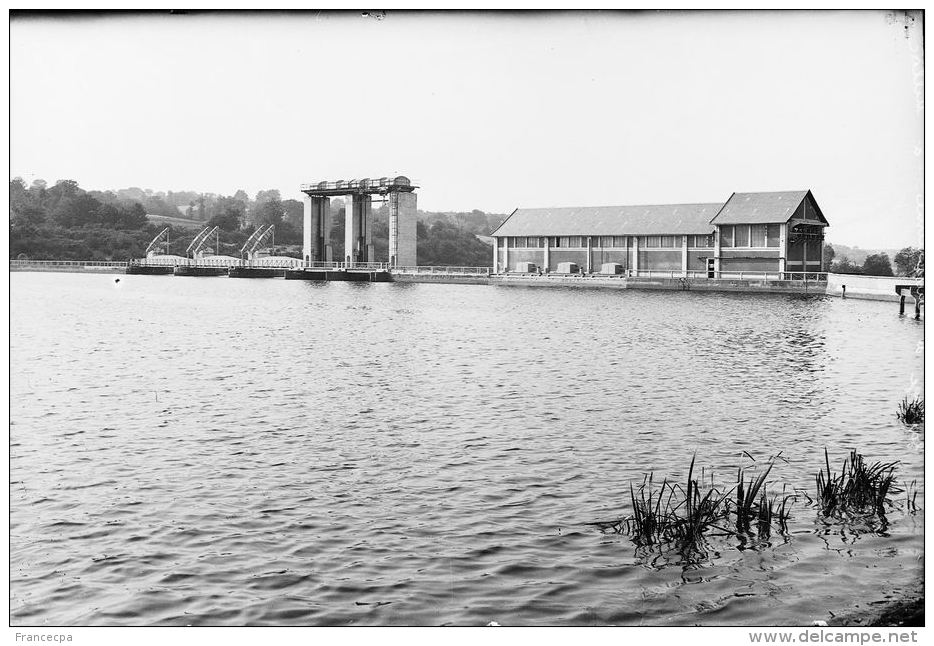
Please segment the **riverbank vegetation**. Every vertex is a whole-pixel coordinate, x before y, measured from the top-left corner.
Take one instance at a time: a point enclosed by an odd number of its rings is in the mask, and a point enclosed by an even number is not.
[[[159,192],[134,188],[101,191],[83,189],[74,180],[61,180],[50,186],[43,180],[34,180],[30,186],[19,177],[10,182],[10,258],[41,260],[125,260],[142,257],[149,242],[166,226],[170,231],[170,253],[184,255],[187,246],[201,228],[219,226],[221,243],[214,253],[236,256],[249,235],[259,226],[275,224],[275,247],[273,253],[301,257],[303,204],[297,199],[283,199],[278,190],[261,190],[252,198],[242,189],[229,196],[189,191]],[[491,264],[491,246],[484,239],[506,216],[474,210],[468,213],[418,212],[417,243],[419,265],[487,266]],[[374,211],[372,235],[377,261],[386,261],[388,254],[388,206],[384,204]],[[331,244],[335,260],[343,257],[344,237],[344,203],[340,198],[332,200]]]
[[[890,494],[903,492],[895,484],[894,474],[897,463],[868,462],[855,450],[851,450],[850,455],[844,460],[840,473],[832,472],[828,453],[825,448],[825,460],[826,472],[821,470],[816,477],[817,502],[822,514],[829,517],[846,518],[856,515],[875,514],[884,517]]]
[[[829,453],[825,448],[824,465],[815,476],[816,489],[813,497],[804,489],[792,490],[769,479],[776,462],[783,459],[780,454],[760,463],[738,469],[734,484],[726,486],[718,485],[713,474],[707,477],[702,469],[700,478],[695,478],[695,458],[692,458],[684,484],[663,479],[659,485],[652,471],[645,475],[640,485],[629,487],[630,514],[614,520],[589,523],[604,532],[627,535],[638,548],[647,548],[664,553],[676,553],[683,561],[694,562],[706,558],[708,539],[718,536],[736,538],[740,547],[754,540],[766,540],[775,532],[786,536],[794,505],[811,509],[823,519],[843,523],[868,519],[881,520],[884,527],[886,513],[897,506],[910,513],[916,512],[916,490],[913,483],[904,488],[898,485],[895,475],[897,462],[870,462],[854,449],[846,457],[839,472],[832,471]],[[898,502],[892,497],[905,493],[904,502]]]
[[[675,551],[690,562],[706,555],[705,541],[712,536],[734,536],[742,543],[771,536],[772,530],[785,533],[794,497],[783,490],[770,496],[767,490],[775,485],[767,481],[778,455],[763,465],[753,465],[751,477],[745,469],[738,469],[735,483],[728,487],[717,486],[713,472],[708,478],[702,469],[700,478],[695,478],[695,457],[691,460],[686,481],[682,484],[664,479],[658,486],[653,473],[647,473],[638,487],[630,486],[630,514],[614,521],[590,523],[605,531],[628,535],[637,546],[655,548],[663,552]]]
[[[917,396],[910,400],[906,396],[899,404],[896,413],[897,418],[903,423],[907,425],[913,425],[923,423],[924,419],[924,400]]]

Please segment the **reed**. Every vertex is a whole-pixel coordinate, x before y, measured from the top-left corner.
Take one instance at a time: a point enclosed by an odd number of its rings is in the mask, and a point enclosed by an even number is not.
[[[907,425],[913,425],[923,423],[924,419],[924,400],[920,397],[914,397],[910,402],[906,396],[899,404],[896,413],[897,418],[903,423]]]
[[[908,513],[913,514],[917,512],[918,508],[916,502],[917,495],[918,493],[916,480],[913,480],[905,489],[906,498],[905,503],[905,509]]]
[[[768,497],[766,483],[774,463],[771,459],[763,472],[747,483],[741,469],[738,473],[736,486],[725,491],[715,486],[713,474],[707,484],[706,471],[702,469],[700,479],[695,478],[696,453],[690,463],[686,481],[683,485],[665,479],[656,487],[653,473],[647,474],[639,486],[630,485],[631,515],[617,521],[593,523],[602,529],[627,534],[637,546],[657,546],[663,549],[673,548],[686,556],[700,554],[705,537],[716,535],[750,535],[769,536],[773,528],[786,532],[792,495]],[[730,497],[735,494],[735,507]]]
[[[832,472],[827,449],[825,447],[825,461],[826,473],[822,470],[816,475],[817,501],[824,516],[875,513],[884,516],[889,494],[902,493],[901,489],[897,487],[894,474],[897,462],[885,463],[881,462],[867,463],[863,456],[854,449],[844,461],[840,474]]]
[[[753,533],[752,528],[761,537],[769,536],[774,525],[781,532],[787,531],[787,524],[790,514],[790,505],[795,499],[795,495],[784,495],[784,488],[781,497],[777,494],[769,497],[767,491],[767,479],[773,468],[775,458],[771,458],[761,474],[747,482],[743,469],[738,469],[735,490],[735,525],[737,534],[748,535]]]

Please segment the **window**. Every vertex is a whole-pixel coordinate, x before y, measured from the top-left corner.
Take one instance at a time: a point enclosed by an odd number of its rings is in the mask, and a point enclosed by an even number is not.
[[[678,245],[675,243],[680,240],[680,236],[660,236],[660,246],[664,248],[673,248]]]
[[[536,248],[540,246],[540,239],[537,237],[528,237],[527,242],[527,246],[530,248]]]
[[[555,246],[559,246],[563,248],[571,247],[570,246],[570,237],[566,236],[561,236],[559,239],[559,244]]]
[[[614,247],[614,236],[601,236],[599,239],[599,243],[600,247],[605,248]]]
[[[749,247],[749,225],[736,225],[734,228],[734,247]]]
[[[656,248],[660,247],[661,242],[660,240],[660,236],[647,236],[645,239],[645,244],[646,248]]]
[[[507,241],[507,237],[498,237],[497,239],[498,247],[501,248],[505,248],[506,246]]]
[[[517,237],[515,238],[514,239],[514,247],[517,248],[525,248],[526,246],[526,237]]]
[[[777,224],[770,224],[766,226],[767,231],[766,234],[766,246],[771,247],[778,247],[780,242],[780,233],[781,225]]]
[[[760,248],[766,246],[766,225],[762,224],[763,225],[751,225],[751,237],[750,246],[753,247]]]
[[[571,236],[569,240],[569,247],[581,247],[581,237],[579,236]]]
[[[709,248],[713,246],[712,241],[712,237],[708,235],[694,235],[691,245],[696,248]]]
[[[623,248],[627,247],[627,236],[613,236],[613,240],[612,247]]]
[[[734,228],[731,224],[730,226],[720,226],[720,239],[721,247],[733,247],[733,240]]]

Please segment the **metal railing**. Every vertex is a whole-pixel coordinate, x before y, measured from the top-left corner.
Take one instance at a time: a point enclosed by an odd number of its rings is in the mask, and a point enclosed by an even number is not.
[[[300,184],[300,190],[312,192],[317,191],[337,191],[346,189],[348,193],[358,191],[375,191],[379,189],[404,188],[418,188],[418,180],[404,176],[394,176],[345,180],[325,181],[306,183]],[[408,182],[396,182],[401,178],[405,178]]]
[[[488,276],[493,272],[491,267],[424,266],[423,266],[405,266],[391,269],[392,273],[405,274],[430,275],[454,275],[477,276]]]
[[[75,261],[53,260],[10,260],[10,268],[25,267],[50,268],[54,267],[63,268],[75,267],[92,268],[109,268],[126,267],[128,263],[124,261]]]
[[[239,266],[247,268],[273,268],[280,269],[297,268],[303,266],[303,261],[298,258],[288,258],[278,257],[276,258],[255,258],[252,260],[243,260]]]
[[[319,269],[331,271],[386,271],[389,267],[388,263],[374,262],[350,262],[324,261],[304,262],[300,260],[296,266],[307,269]]]

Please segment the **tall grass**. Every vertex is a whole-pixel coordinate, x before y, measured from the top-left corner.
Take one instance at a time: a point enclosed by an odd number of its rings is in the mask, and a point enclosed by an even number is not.
[[[915,514],[917,491],[914,481],[903,490],[897,485],[895,477],[896,462],[868,462],[854,449],[844,461],[839,474],[832,470],[828,452],[825,447],[824,466],[816,475],[817,495],[814,500],[802,489],[787,495],[785,485],[779,493],[769,495],[770,478],[777,458],[783,460],[780,453],[758,466],[759,472],[748,476],[742,467],[737,472],[735,485],[719,488],[712,473],[708,480],[702,467],[699,481],[695,476],[696,454],[692,457],[684,484],[665,478],[658,484],[652,471],[646,474],[638,486],[629,485],[631,513],[614,521],[587,523],[599,527],[602,531],[628,535],[637,546],[662,553],[677,551],[686,561],[697,562],[705,553],[706,539],[713,536],[734,536],[741,544],[750,539],[767,539],[774,530],[787,534],[792,505],[801,497],[809,506],[816,505],[824,516],[847,520],[880,520],[886,524],[885,511],[892,506],[903,507],[906,512]],[[897,494],[905,494],[904,499],[893,500]]]
[[[695,456],[691,461],[685,486],[664,479],[657,490],[653,483],[655,474],[649,473],[638,488],[630,486],[631,515],[625,518],[615,526],[614,531],[628,534],[637,545],[673,548],[685,555],[690,555],[700,550],[705,535],[713,528],[725,533],[731,533],[721,526],[727,513],[726,496],[715,487],[702,487],[694,476]]]
[[[902,493],[901,489],[896,486],[894,474],[897,462],[884,463],[878,461],[870,464],[854,449],[844,461],[840,474],[832,472],[827,449],[825,447],[825,459],[826,473],[822,470],[816,475],[817,501],[822,513],[826,516],[875,513],[881,515],[885,514],[889,494]]]
[[[700,482],[695,476],[696,454],[689,465],[686,482],[682,484],[665,479],[656,487],[654,473],[647,474],[639,486],[630,485],[631,514],[617,521],[592,523],[604,530],[627,534],[637,546],[655,546],[661,549],[673,549],[690,558],[703,552],[705,537],[717,535],[769,536],[774,527],[783,532],[787,529],[791,496],[769,498],[766,491],[766,483],[773,466],[771,459],[763,472],[747,484],[742,469],[738,473],[736,485],[727,489],[717,488],[712,474],[708,485],[702,468]],[[735,504],[731,498],[735,493]]]
[[[924,400],[920,397],[916,396],[910,402],[906,396],[899,404],[896,413],[897,418],[903,423],[909,425],[919,424],[924,422]]]

